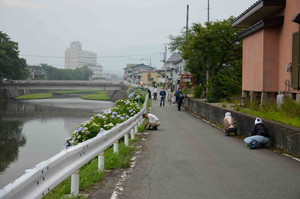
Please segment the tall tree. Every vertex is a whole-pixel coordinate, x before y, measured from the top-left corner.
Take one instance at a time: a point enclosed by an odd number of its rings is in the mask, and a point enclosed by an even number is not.
[[[11,40],[7,34],[1,31],[0,32],[0,80],[4,79],[4,78],[16,80],[19,79],[26,79],[28,75],[29,72],[26,68],[26,60],[22,58],[19,58],[19,56],[18,43],[11,41]]]
[[[240,91],[240,86],[235,86],[241,84],[241,70],[242,48],[241,42],[237,36],[239,30],[232,28],[232,18],[227,19],[227,20],[205,23],[205,26],[198,24],[193,24],[187,36],[184,31],[180,36],[170,36],[170,49],[173,50],[177,49],[182,51],[183,58],[187,60],[186,69],[196,76],[195,77],[196,83],[204,89],[208,86],[211,94],[215,93],[212,89],[216,88],[216,82],[221,80],[217,78],[224,78],[220,75],[235,75],[234,81],[238,81],[234,84],[233,90]],[[209,84],[206,83],[206,73],[207,69],[209,73]],[[234,93],[225,91],[225,94],[220,96],[226,96]]]

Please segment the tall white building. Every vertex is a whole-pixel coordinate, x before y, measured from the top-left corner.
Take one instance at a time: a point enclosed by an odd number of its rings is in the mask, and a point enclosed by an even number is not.
[[[69,48],[65,51],[65,68],[68,69],[74,69],[85,66],[94,67],[92,66],[97,66],[97,54],[91,51],[86,51],[82,50],[82,45],[79,41],[75,41],[71,43]]]

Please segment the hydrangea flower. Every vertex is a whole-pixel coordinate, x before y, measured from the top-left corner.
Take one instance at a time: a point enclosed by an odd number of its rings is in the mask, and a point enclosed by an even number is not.
[[[117,100],[114,107],[112,107],[108,110],[107,110],[102,114],[97,114],[92,117],[87,121],[83,123],[73,132],[72,131],[71,137],[66,139],[65,142],[64,147],[68,148],[68,147],[76,145],[81,142],[83,142],[95,136],[99,133],[104,134],[108,130],[118,125],[133,116],[141,110],[145,97],[148,93],[140,90],[136,90],[129,94],[128,99],[121,100]]]

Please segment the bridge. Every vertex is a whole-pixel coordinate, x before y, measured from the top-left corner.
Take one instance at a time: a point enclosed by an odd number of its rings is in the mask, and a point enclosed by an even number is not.
[[[57,80],[40,80],[28,81],[16,80],[18,81],[4,82],[0,82],[0,88],[3,89],[33,89],[54,90],[78,90],[82,89],[95,90],[117,90],[121,89],[121,82],[99,81],[79,81]]]
[[[14,98],[21,95],[30,94],[38,92],[42,92],[62,90],[101,90],[110,91],[109,94],[110,96],[115,95],[115,91],[126,90],[124,83],[117,81],[113,82],[109,81],[83,81],[53,80],[34,80],[29,81],[25,80],[16,80],[14,81],[4,82],[0,82],[0,97],[7,98]]]

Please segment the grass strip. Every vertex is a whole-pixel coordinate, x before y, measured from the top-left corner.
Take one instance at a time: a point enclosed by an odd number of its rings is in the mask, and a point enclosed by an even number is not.
[[[106,91],[102,91],[86,90],[70,90],[68,91],[50,91],[46,93],[35,93],[26,95],[22,95],[15,98],[17,99],[24,100],[39,99],[43,99],[52,98],[54,94],[68,94],[85,93],[89,93],[93,92],[92,94],[86,95],[81,96],[82,99],[93,100],[109,101],[110,99],[110,97],[108,96]]]
[[[110,99],[110,97],[108,96],[106,91],[99,91],[88,95],[84,95],[80,96],[82,99],[89,100],[96,100],[105,101],[109,101]]]
[[[69,94],[82,93],[91,92],[95,92],[95,90],[68,90],[66,91],[51,91],[48,93],[59,94]]]
[[[257,117],[264,118],[272,120],[285,124],[297,127],[300,127],[300,117],[292,117],[288,115],[281,112],[266,112],[243,109],[240,109],[241,112],[256,116]]]
[[[124,142],[119,144],[119,153],[113,153],[113,147],[108,148],[105,152],[105,169],[107,170],[121,168],[125,168],[130,166],[130,161],[136,149],[132,146],[125,146]],[[94,184],[99,182],[104,179],[105,175],[103,171],[98,171],[98,160],[99,159],[95,158],[89,162],[80,169],[80,191],[82,191],[91,188]],[[64,198],[77,199],[86,198],[83,196],[69,196],[71,188],[71,177],[69,177],[44,197],[46,199],[59,199]],[[131,143],[137,140],[130,140]]]
[[[50,93],[32,93],[34,94],[23,95],[16,97],[16,99],[23,100],[37,99],[41,99],[52,98],[52,94]]]

